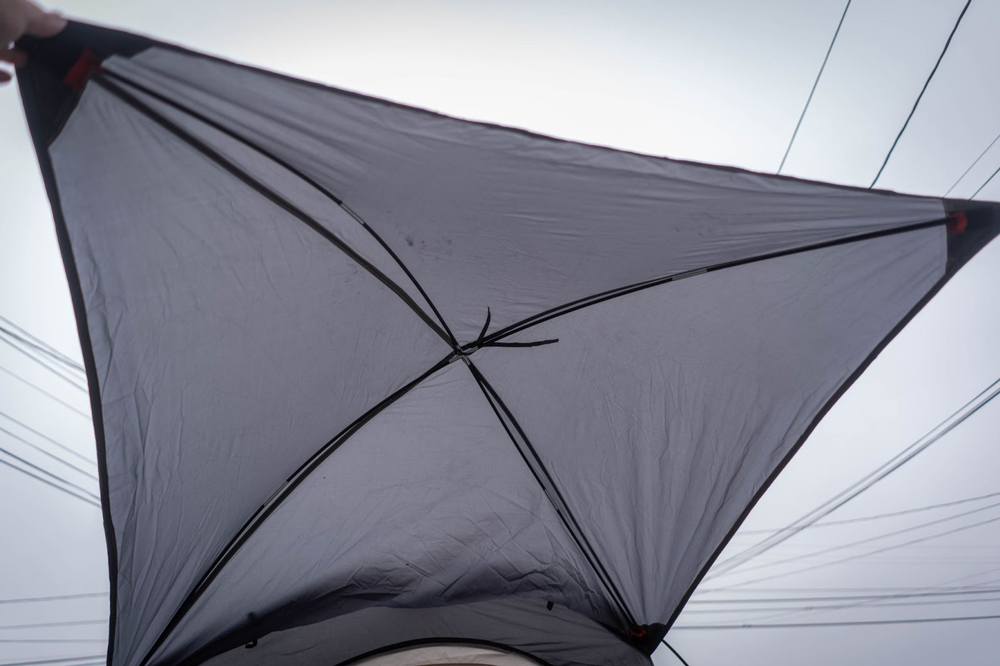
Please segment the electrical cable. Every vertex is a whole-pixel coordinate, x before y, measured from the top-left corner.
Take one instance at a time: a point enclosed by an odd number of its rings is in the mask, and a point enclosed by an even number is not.
[[[792,571],[782,572],[735,584],[731,587],[742,586],[773,579],[780,578],[863,558],[901,548],[918,543],[938,538],[995,522],[1000,521],[1000,517],[995,517],[986,520],[952,529],[947,531],[905,542],[884,547],[870,552],[853,555],[828,562],[820,563]]]
[[[1000,501],[978,508],[900,529],[895,531],[877,535],[845,544],[840,544],[820,550],[763,563],[750,567],[743,568],[737,567],[719,575],[742,574],[746,572],[798,561],[862,545],[883,539],[889,538],[967,516],[994,508],[1000,507]]]
[[[915,442],[880,466],[820,505],[779,531],[737,554],[717,563],[705,580],[716,577],[766,552],[832,513],[896,471],[939,440],[994,399],[1000,392],[1000,377],[990,385]]]
[[[967,1],[951,31],[942,51],[921,90],[911,110],[883,162],[869,189],[873,188],[881,176],[893,153],[914,114],[951,43],[954,36],[968,9],[971,4],[971,0]]]
[[[79,500],[83,501],[96,507],[100,508],[100,503],[94,501],[89,498],[77,494],[68,489],[63,487],[29,471],[19,467],[0,457],[0,463],[61,491]]]
[[[44,362],[39,358],[26,350],[18,346],[6,338],[0,336],[0,342],[4,343],[13,349],[47,370],[75,388],[84,392],[88,392],[86,386],[80,385],[73,379],[63,374],[52,366]]]
[[[24,423],[24,422],[0,410],[0,416],[16,424],[20,427],[30,432],[87,463],[96,467],[97,463],[86,456],[80,453]]]
[[[105,619],[95,619],[93,620],[80,620],[40,623],[13,625],[4,625],[0,626],[0,630],[26,629],[37,628],[43,628],[67,626],[76,626],[102,624],[109,621]]]
[[[965,498],[957,500],[898,511],[840,520],[811,524],[805,529],[811,529],[843,525],[901,516],[935,509],[948,507],[982,500],[1000,496],[1000,491],[988,494]],[[772,529],[741,530],[740,534],[772,534],[781,531],[786,528],[770,528]]]
[[[815,79],[803,109],[800,115],[778,169],[776,173],[781,174],[806,114],[810,105],[819,82],[822,76],[850,6],[852,0],[848,0],[845,6],[837,26],[818,73]]]
[[[1000,138],[1000,133],[998,133],[996,137],[990,143],[980,154],[976,159],[962,174],[944,194],[941,198],[946,198],[965,177],[981,160]],[[978,194],[979,190],[975,192]],[[979,188],[981,191],[982,187]]]
[[[981,615],[979,616],[943,617],[933,618],[918,618],[883,620],[827,622],[795,623],[756,624],[752,623],[743,624],[675,625],[672,629],[679,630],[687,629],[694,630],[727,629],[764,629],[787,628],[831,627],[854,626],[907,624],[950,622],[984,620],[1000,620],[1000,615]]]
[[[97,481],[99,477],[91,471],[83,469],[72,464],[63,458],[8,430],[0,425],[0,432],[5,434],[28,446],[42,454],[56,461],[77,472]]]
[[[25,384],[51,399],[59,403],[88,420],[92,419],[91,415],[81,410],[35,384],[13,372],[1,366],[0,371]]]
[[[660,640],[678,660],[685,666],[690,666],[686,660],[682,657],[674,647],[667,642],[665,638]]]
[[[90,592],[88,593],[81,593],[65,595],[60,595],[37,597],[30,597],[7,599],[0,599],[0,604],[26,603],[76,599],[84,598],[103,597],[108,596],[109,592]]]
[[[0,332],[16,340],[22,344],[30,347],[52,359],[60,364],[67,369],[81,374],[85,374],[85,370],[83,366],[28,333],[19,327],[13,326],[19,330],[16,333],[6,326],[0,325]],[[0,316],[0,320],[12,325],[9,320]]]

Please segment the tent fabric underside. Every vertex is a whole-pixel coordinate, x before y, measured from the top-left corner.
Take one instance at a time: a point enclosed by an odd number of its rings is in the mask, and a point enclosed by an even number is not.
[[[448,644],[497,648],[544,664],[642,664],[747,510],[837,397],[958,266],[996,233],[991,211],[970,214],[959,227],[946,216],[955,206],[942,200],[860,190],[619,152],[456,119],[252,69],[133,36],[73,23],[62,37],[33,44],[32,64],[19,75],[70,278],[94,403],[114,588],[109,666],[347,663],[401,647]],[[59,81],[83,46],[104,60],[78,94]]]

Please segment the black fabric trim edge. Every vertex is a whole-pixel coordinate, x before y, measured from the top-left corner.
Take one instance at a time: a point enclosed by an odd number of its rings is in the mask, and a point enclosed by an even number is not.
[[[114,654],[116,630],[118,587],[118,552],[116,534],[111,515],[106,445],[99,379],[89,329],[86,308],[79,274],[62,209],[57,185],[48,150],[44,128],[40,126],[41,115],[37,105],[33,87],[34,75],[27,69],[18,74],[19,89],[25,109],[25,113],[51,209],[60,252],[63,261],[77,325],[77,329],[88,383],[92,422],[94,430],[99,478],[99,485],[109,568],[109,600],[110,610],[107,655],[107,665],[111,666]]]
[[[661,641],[667,635],[696,589],[759,501],[831,409],[864,373],[880,354],[926,305],[930,302],[964,265],[995,238],[1000,230],[1000,220],[993,208],[980,211],[984,218],[975,221],[987,231],[976,241],[980,244],[972,251],[966,246],[956,259],[951,252],[952,234],[947,234],[945,241],[948,252],[944,274],[935,284],[888,333],[822,407],[796,442],[757,491],[684,594],[665,626]]]
[[[744,168],[720,164],[712,164],[645,153],[567,139],[493,122],[466,119],[431,110],[297,77],[195,50],[190,48],[128,32],[84,22],[73,22],[81,25],[104,30],[111,34],[121,34],[148,39],[151,46],[251,71],[270,77],[315,89],[322,90],[389,107],[416,112],[432,117],[456,121],[489,129],[506,132],[554,143],[582,146],[612,153],[659,161],[692,166],[718,172],[762,177],[859,193],[901,197],[910,199],[935,200],[939,198],[897,192],[891,190],[877,189],[833,183],[773,173],[754,171]]]

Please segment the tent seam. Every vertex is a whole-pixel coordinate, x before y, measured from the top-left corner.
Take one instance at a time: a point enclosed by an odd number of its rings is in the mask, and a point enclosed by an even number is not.
[[[311,228],[386,286],[391,291],[397,295],[419,318],[450,346],[454,346],[448,334],[423,311],[403,289],[358,253],[310,216],[250,175],[243,171],[212,148],[163,116],[117,84],[109,80],[104,72],[92,77],[95,83],[138,112],[148,117],[165,129],[280,208]]]
[[[446,321],[426,292],[409,269],[402,261],[391,247],[362,217],[347,205],[345,201],[296,167],[269,151],[205,115],[127,78],[115,72],[103,70],[104,75],[118,80],[194,118],[257,152],[289,172],[332,201],[354,219],[378,242],[405,274],[427,303],[440,322],[453,347],[459,346],[457,340],[448,326]]]
[[[949,217],[941,217],[933,220],[860,234],[813,244],[730,261],[647,280],[578,299],[537,314],[503,328],[485,337],[482,344],[487,346],[495,342],[555,318],[620,297],[658,286],[709,273],[797,254],[900,234],[951,224],[954,220]],[[463,345],[463,350],[472,347],[474,343]]]

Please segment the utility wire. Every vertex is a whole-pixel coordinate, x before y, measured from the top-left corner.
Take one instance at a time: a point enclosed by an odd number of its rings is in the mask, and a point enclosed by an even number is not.
[[[936,72],[958,28],[968,9],[971,4],[971,0],[967,0],[958,18],[951,31],[942,51],[937,60],[930,74],[924,84],[912,108],[872,183],[869,187],[869,190],[873,188],[881,176],[893,153],[915,112],[921,100]]]
[[[96,467],[96,462],[56,440],[33,428],[21,421],[0,410],[0,416],[16,424],[20,427],[30,432],[91,465]]]
[[[811,529],[870,521],[906,515],[973,502],[1000,496],[1000,492],[996,492],[978,496],[965,498],[948,502],[935,504],[904,510],[840,520],[811,524],[807,529]],[[740,534],[772,534],[781,531],[786,528],[771,528],[773,529],[741,530]]]
[[[74,465],[65,459],[8,430],[0,425],[0,433],[3,433],[17,440],[44,455],[64,465],[69,468],[94,480],[98,480],[98,476],[91,471],[83,469]]]
[[[740,598],[734,599],[690,600],[687,605],[710,604],[728,605],[749,604],[805,602],[814,603],[834,603],[846,601],[871,600],[888,600],[914,598],[941,597],[989,594],[1000,594],[1000,587],[984,589],[969,589],[963,588],[952,592],[946,591],[914,592],[895,594],[865,595],[837,595],[813,597]]]
[[[63,374],[56,368],[46,363],[36,356],[4,337],[0,337],[0,342],[2,342],[50,372],[75,388],[87,393],[87,388],[77,383],[74,379]]]
[[[0,457],[0,463],[61,491],[77,499],[93,505],[97,507],[101,506],[99,502],[94,501],[88,497],[81,496],[64,487],[50,481],[28,470],[21,468]]]
[[[969,199],[974,199],[993,179],[1000,171],[1000,166],[992,174],[973,194]]]
[[[971,585],[955,586],[945,586],[941,585],[933,586],[883,587],[847,587],[843,586],[829,587],[794,587],[739,589],[731,589],[727,587],[704,590],[698,590],[696,594],[727,592],[751,594],[760,593],[775,593],[786,594],[811,592],[815,593],[842,592],[867,592],[906,593],[918,591],[949,592],[953,590],[966,589],[980,589],[989,582]],[[987,574],[1000,569],[997,568],[945,582],[954,582]],[[711,600],[701,600],[700,603],[707,603]]]
[[[660,640],[680,662],[685,666],[690,666],[686,660],[679,654],[677,650],[670,645],[665,638]]]
[[[79,638],[54,638],[32,639],[14,639],[0,638],[0,643],[40,643],[44,644],[57,643],[106,643],[107,639]]]
[[[20,382],[25,384],[54,401],[59,403],[88,420],[91,420],[91,415],[81,410],[28,380],[5,368],[0,365],[0,371],[10,376]]]
[[[0,321],[7,325],[6,326],[15,330],[21,335],[31,340],[36,344],[44,348],[55,356],[60,358],[68,365],[77,369],[82,372],[86,372],[84,368],[81,364],[38,337],[23,328],[4,316],[0,314]]]
[[[759,624],[751,623],[741,624],[675,625],[672,629],[679,630],[688,629],[692,630],[731,629],[763,629],[786,628],[833,627],[852,626],[885,625],[931,623],[984,620],[1000,620],[1000,615],[981,615],[975,616],[946,617],[856,621],[828,622],[793,623]]]
[[[66,485],[87,495],[98,502],[100,498],[87,489],[74,483],[19,456],[11,452],[4,447],[0,447],[0,452],[41,473],[48,477]]]
[[[60,595],[36,597],[30,597],[7,599],[0,599],[0,604],[9,604],[54,601],[57,600],[65,600],[85,598],[102,597],[108,596],[109,592],[91,592],[89,593],[81,593],[65,595]],[[4,666],[2,663],[0,666]]]
[[[770,550],[838,509],[893,473],[954,429],[1000,394],[1000,378],[989,386],[911,445],[882,465],[822,504],[776,533],[741,552],[717,564],[707,579],[717,577]]]
[[[50,664],[62,664],[68,662],[88,662],[106,659],[105,655],[86,655],[82,656],[78,656],[56,657],[47,659],[26,661],[10,662],[6,662],[0,663],[0,666],[38,666]]]
[[[925,522],[895,531],[877,535],[849,543],[837,545],[820,550],[763,563],[750,567],[732,569],[724,575],[737,573],[742,574],[746,572],[794,562],[830,553],[855,547],[876,541],[923,529],[930,526],[950,521],[994,508],[1000,507],[1000,502],[999,502],[931,521]]]
[[[820,563],[791,571],[781,572],[748,581],[737,583],[732,587],[742,586],[773,579],[780,578],[863,558],[945,536],[995,522],[1000,521],[1000,517],[995,517],[986,520],[952,529],[939,533],[918,538],[910,541],[888,546],[868,552],[853,555],[827,562]]]
[[[795,613],[838,610],[858,607],[865,604],[851,603],[843,604],[792,606],[779,606],[752,608],[721,608],[685,609],[685,614],[724,614],[790,611]],[[917,600],[871,604],[867,606],[870,610],[890,607],[933,606],[976,603],[1000,603],[1000,597],[988,597],[953,599]]]
[[[980,154],[976,159],[962,174],[944,194],[941,198],[946,198],[965,177],[981,160],[1000,138],[1000,134],[999,132],[993,140]],[[978,194],[979,190],[975,192]],[[982,187],[979,188],[981,191]]]
[[[85,620],[67,621],[40,623],[12,625],[6,625],[0,626],[0,630],[26,629],[37,628],[43,628],[69,626],[104,624],[109,621],[106,619],[95,619],[93,620]]]
[[[815,79],[803,109],[797,122],[786,150],[776,173],[781,174],[801,126],[812,100],[842,26],[852,0],[848,0],[845,6],[837,26],[818,73]]]
[[[37,351],[45,355],[58,363],[67,369],[82,374],[86,374],[83,366],[64,355],[45,343],[17,327],[19,332],[15,332],[6,326],[0,325],[0,332]],[[0,320],[11,323],[1,316],[0,315]]]

